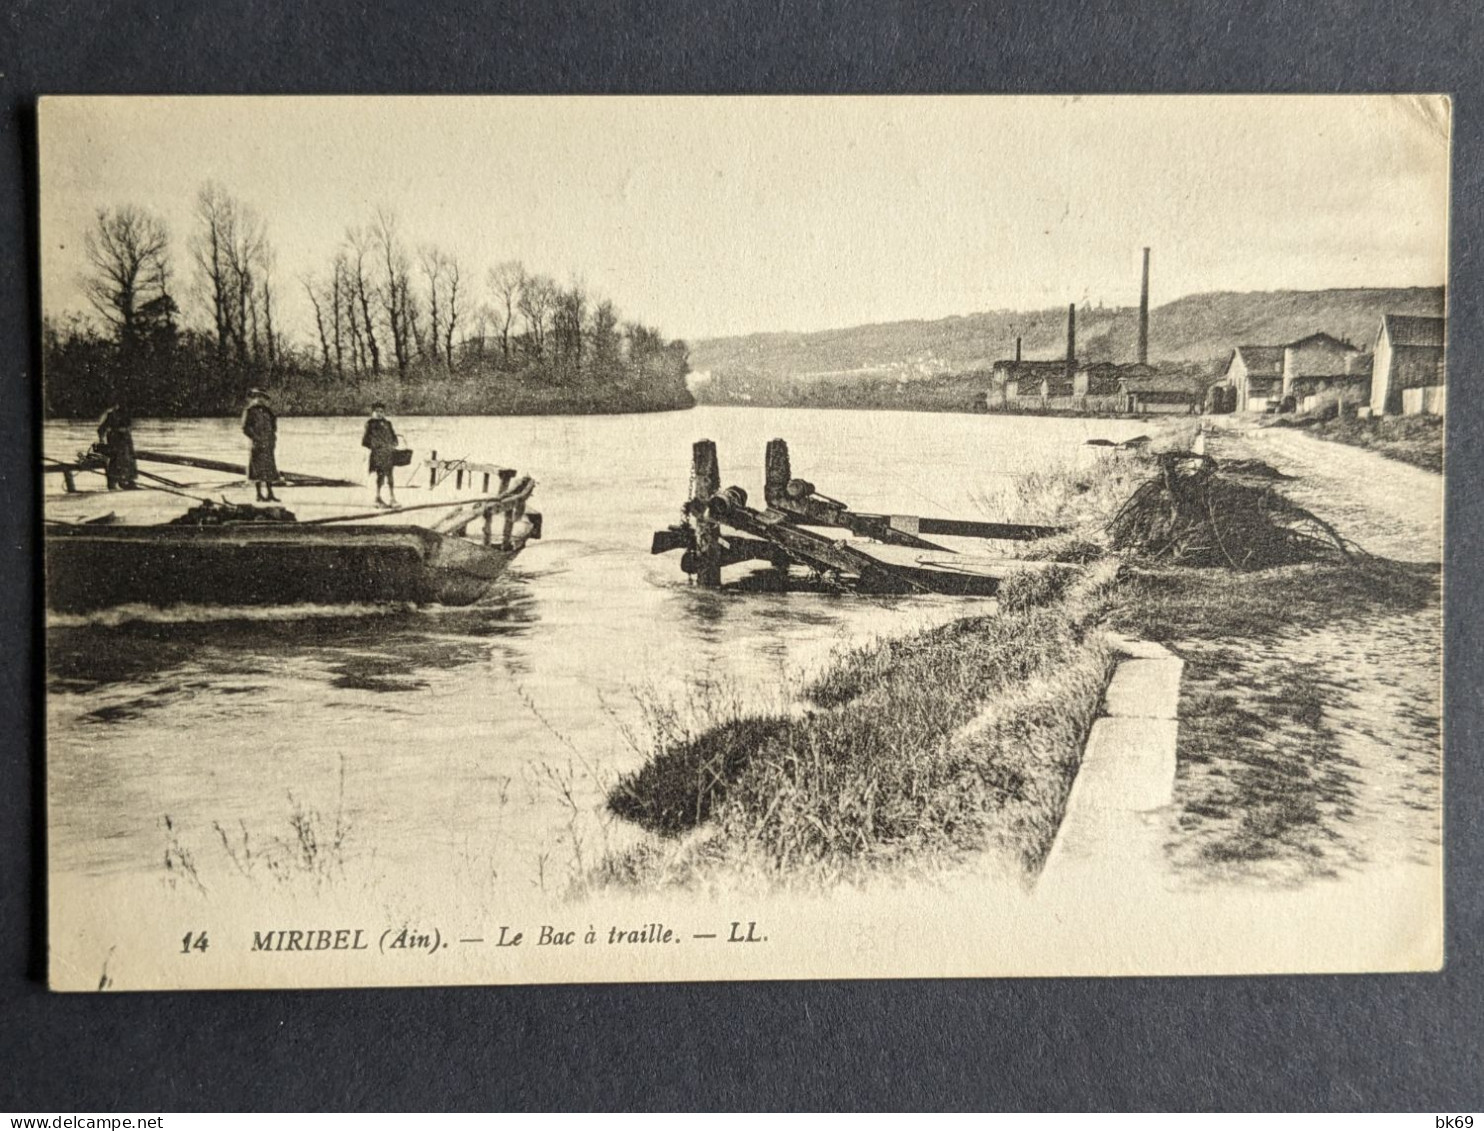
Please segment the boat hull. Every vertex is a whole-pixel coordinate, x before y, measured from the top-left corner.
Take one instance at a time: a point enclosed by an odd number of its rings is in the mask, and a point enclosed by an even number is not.
[[[245,605],[373,603],[395,602],[469,604],[483,596],[522,548],[531,526],[523,519],[508,550],[414,526],[248,523],[213,526],[131,526],[97,525],[49,526],[46,531],[46,583],[48,606],[57,611],[76,612],[134,603]]]

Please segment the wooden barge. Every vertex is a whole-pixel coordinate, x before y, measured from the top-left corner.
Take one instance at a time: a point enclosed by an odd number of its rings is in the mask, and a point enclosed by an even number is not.
[[[541,516],[525,507],[536,484],[527,477],[511,482],[514,472],[491,468],[502,478],[499,495],[301,521],[285,508],[205,501],[171,521],[141,524],[120,523],[113,515],[77,522],[47,520],[45,527],[47,605],[58,612],[79,612],[131,603],[244,605],[329,604],[372,602],[467,605],[483,596],[530,540],[541,537]],[[446,512],[430,526],[385,521],[413,510]],[[433,482],[442,469],[431,460]]]

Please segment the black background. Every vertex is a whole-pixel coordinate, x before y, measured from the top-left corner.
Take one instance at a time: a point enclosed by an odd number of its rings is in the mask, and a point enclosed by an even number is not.
[[[718,4],[387,3],[9,2],[0,23],[0,358],[4,413],[0,417],[0,617],[6,644],[0,675],[0,923],[0,1109],[45,1111],[302,1108],[1225,1108],[1470,1110],[1480,1108],[1480,836],[1478,589],[1480,433],[1480,267],[1484,45],[1476,3],[1326,3]],[[64,996],[45,991],[40,658],[33,552],[38,521],[34,104],[39,93],[956,92],[1197,91],[1442,91],[1454,94],[1447,593],[1448,966],[1442,975],[1284,978],[858,982]],[[1262,177],[1261,153],[1231,153],[1227,176]]]

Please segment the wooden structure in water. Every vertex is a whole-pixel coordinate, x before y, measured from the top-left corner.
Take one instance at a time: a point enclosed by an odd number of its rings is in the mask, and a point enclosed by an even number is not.
[[[723,567],[750,561],[766,561],[782,576],[795,564],[832,583],[878,593],[932,592],[965,595],[993,594],[1001,577],[1017,569],[1039,569],[1041,562],[971,558],[955,561],[956,551],[925,536],[930,535],[991,540],[1027,541],[1062,533],[1060,528],[1027,524],[856,512],[843,502],[819,493],[812,482],[793,477],[787,442],[777,438],[766,445],[764,510],[749,506],[747,491],[735,485],[722,490],[716,443],[704,439],[693,444],[689,498],[682,509],[686,521],[653,534],[652,554],[682,549],[681,568],[705,588],[720,588]]]
[[[497,465],[471,462],[465,459],[439,459],[435,449],[423,465],[429,469],[429,488],[435,488],[450,476],[454,477],[456,489],[463,489],[466,474],[472,486],[475,474],[482,475],[482,492],[489,493],[492,475],[498,479],[498,491],[503,494],[509,487],[511,481],[516,474],[515,469],[501,467]]]

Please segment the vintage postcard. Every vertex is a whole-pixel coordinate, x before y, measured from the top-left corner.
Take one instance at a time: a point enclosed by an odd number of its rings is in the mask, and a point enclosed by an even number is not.
[[[952,97],[46,98],[39,109],[50,984],[67,991],[714,979],[1427,971],[1443,965],[1442,536],[1450,101],[1413,96]]]

